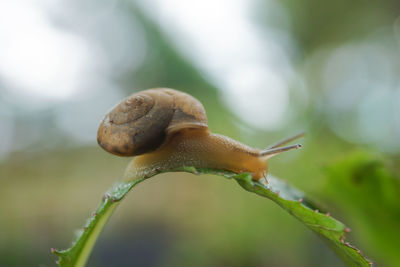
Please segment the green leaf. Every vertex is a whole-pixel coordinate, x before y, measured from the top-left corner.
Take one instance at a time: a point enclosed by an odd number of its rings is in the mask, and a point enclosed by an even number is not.
[[[270,199],[276,203],[315,232],[328,243],[345,262],[351,266],[369,266],[373,264],[363,256],[359,250],[345,241],[345,234],[350,230],[344,224],[331,217],[329,214],[323,214],[313,208],[313,206],[300,191],[290,186],[285,182],[277,178],[270,176],[267,184],[260,180],[256,182],[252,180],[252,176],[248,173],[237,174],[232,172],[220,170],[189,167],[183,167],[178,169],[168,170],[172,172],[189,172],[197,175],[206,174],[212,174],[222,176],[229,179],[233,179],[242,187],[248,191]],[[94,244],[104,225],[121,199],[137,184],[146,179],[138,179],[133,181],[119,183],[110,190],[106,194],[95,214],[88,221],[84,229],[70,249],[60,251],[58,250],[53,250],[54,253],[60,257],[59,266],[84,266]]]
[[[110,190],[106,192],[101,203],[97,209],[87,221],[85,225],[81,231],[79,231],[76,241],[73,243],[71,248],[64,250],[57,250],[52,248],[51,250],[55,255],[59,256],[58,266],[73,267],[71,266],[78,267],[84,266],[90,254],[95,243],[105,224],[118,204],[129,191],[137,184],[145,179],[138,179],[138,180],[127,182],[121,182],[114,185]]]
[[[322,214],[309,202],[302,192],[292,187],[285,182],[272,176],[268,176],[268,184],[262,183],[263,180],[253,181],[251,175],[247,173],[237,174],[225,171],[205,169],[197,169],[195,174],[208,174],[210,173],[234,179],[246,190],[270,199],[276,203],[316,233],[327,242],[330,247],[350,266],[371,266],[372,262],[364,257],[358,249],[345,240],[345,234],[351,230],[339,221],[333,218],[328,214]],[[189,171],[187,169],[183,171]]]
[[[400,266],[399,247],[398,245],[400,236],[397,230],[400,224],[400,211],[399,207],[400,199],[400,180],[392,174],[385,164],[385,159],[378,154],[365,151],[355,151],[346,155],[326,169],[328,178],[323,192],[324,196],[330,199],[339,208],[341,212],[347,216],[352,224],[357,228],[357,232],[368,250],[373,251],[378,260],[389,265]]]

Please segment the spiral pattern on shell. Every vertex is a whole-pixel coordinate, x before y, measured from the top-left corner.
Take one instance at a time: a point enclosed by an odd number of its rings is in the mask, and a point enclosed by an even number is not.
[[[205,110],[202,104],[196,99],[188,94],[167,88],[158,88],[156,89],[150,89],[136,93],[126,98],[109,112],[102,121],[98,129],[97,138],[99,145],[107,151],[113,154],[121,156],[134,156],[150,152],[155,150],[162,145],[169,136],[184,129],[191,128],[199,128],[208,131],[207,120]]]

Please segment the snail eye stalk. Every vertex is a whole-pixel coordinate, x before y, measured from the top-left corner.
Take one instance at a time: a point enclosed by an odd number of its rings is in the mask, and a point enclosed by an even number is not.
[[[300,144],[296,144],[294,145],[287,146],[283,147],[279,147],[270,149],[268,149],[261,151],[260,156],[265,157],[266,155],[269,159],[270,158],[283,152],[288,151],[294,149],[298,149],[302,147],[302,145]]]

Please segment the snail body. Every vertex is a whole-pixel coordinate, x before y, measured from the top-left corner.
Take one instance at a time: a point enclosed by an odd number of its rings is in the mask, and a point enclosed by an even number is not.
[[[126,171],[125,177],[132,179],[143,177],[149,177],[161,171],[174,169],[184,166],[191,166],[201,168],[213,168],[231,171],[236,173],[247,172],[251,173],[254,181],[266,176],[267,170],[267,160],[272,156],[284,151],[301,147],[298,145],[280,147],[284,144],[301,135],[282,141],[266,150],[261,150],[249,147],[226,136],[211,133],[207,125],[207,117],[203,106],[197,99],[185,93],[166,88],[145,90],[129,96],[108,113],[100,124],[97,137],[98,143],[108,152],[121,156],[135,156]]]
[[[174,169],[184,166],[192,166],[196,167],[229,170],[237,173],[244,172],[252,172],[254,179],[258,179],[262,177],[267,170],[267,161],[258,156],[257,151],[241,144],[227,137],[195,129],[185,129],[176,134],[164,145],[154,152],[144,154],[138,157],[134,158],[127,170],[126,177],[143,177],[155,175],[159,170]]]

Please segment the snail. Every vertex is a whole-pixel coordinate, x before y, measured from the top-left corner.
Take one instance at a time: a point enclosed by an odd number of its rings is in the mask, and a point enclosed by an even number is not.
[[[190,95],[173,89],[165,88],[156,88],[138,92],[126,98],[106,115],[100,124],[97,135],[97,141],[102,148],[113,154],[126,157],[135,156],[133,160],[128,167],[125,176],[132,178],[149,177],[163,170],[172,170],[184,166],[191,166],[201,168],[221,169],[238,173],[247,172],[252,174],[252,179],[256,181],[266,176],[268,159],[282,152],[302,147],[298,144],[287,146],[282,146],[303,135],[299,134],[281,141],[263,150],[252,148],[230,138],[222,135],[211,133],[208,127],[205,109],[199,101]]]

